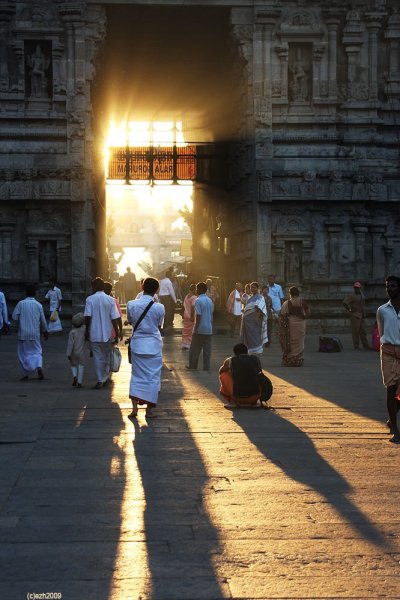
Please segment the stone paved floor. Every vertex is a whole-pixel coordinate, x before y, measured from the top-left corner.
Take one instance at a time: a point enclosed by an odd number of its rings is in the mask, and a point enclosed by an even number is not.
[[[0,459],[0,599],[59,598],[66,600],[193,600],[293,598],[400,598],[400,533],[399,488],[400,447],[391,446],[385,422],[384,395],[376,352],[352,352],[349,336],[341,336],[346,348],[341,354],[318,354],[316,335],[307,338],[305,367],[298,369],[281,368],[277,343],[264,352],[263,364],[274,382],[273,409],[225,410],[218,394],[217,367],[230,352],[232,340],[222,335],[214,337],[212,372],[187,372],[184,367],[187,355],[181,351],[178,336],[165,339],[161,394],[157,418],[147,423],[142,410],[136,423],[129,422],[130,403],[127,398],[130,365],[125,361],[112,389],[93,391],[94,378],[91,366],[87,369],[85,390],[72,389],[65,354],[65,336],[44,342],[46,381],[19,382],[14,337],[0,339],[0,398],[1,416]]]

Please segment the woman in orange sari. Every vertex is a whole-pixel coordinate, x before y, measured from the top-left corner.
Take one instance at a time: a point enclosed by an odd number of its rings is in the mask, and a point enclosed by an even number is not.
[[[188,294],[185,297],[183,303],[183,318],[182,341],[181,346],[182,350],[189,350],[191,344],[193,331],[195,323],[195,310],[194,305],[197,298],[196,291],[196,284],[190,285]]]
[[[297,287],[293,286],[289,289],[289,299],[283,303],[280,314],[280,325],[279,334],[282,351],[282,366],[299,367],[303,365],[304,357],[304,345],[306,326],[305,319],[310,315],[310,310],[306,302],[300,298],[300,294]]]

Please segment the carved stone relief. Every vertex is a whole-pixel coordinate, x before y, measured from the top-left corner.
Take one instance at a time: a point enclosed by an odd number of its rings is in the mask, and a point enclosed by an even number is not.
[[[294,44],[289,44],[289,98],[291,102],[296,104],[309,103],[312,97],[311,84],[313,75],[312,71],[311,48],[310,44]]]
[[[51,42],[47,40],[26,40],[24,45],[25,49],[25,63],[26,67],[25,84],[25,93],[27,98],[34,99],[43,99],[51,97],[53,88],[52,77],[52,53]]]

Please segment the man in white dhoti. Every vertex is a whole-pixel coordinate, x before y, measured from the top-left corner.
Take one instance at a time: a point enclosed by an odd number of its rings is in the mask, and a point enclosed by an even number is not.
[[[12,314],[12,319],[18,323],[18,338],[17,353],[19,361],[24,373],[22,380],[27,381],[30,372],[37,370],[39,380],[44,379],[43,369],[42,348],[40,341],[40,334],[43,333],[46,340],[48,337],[48,332],[47,325],[42,305],[35,299],[36,291],[36,287],[31,284],[26,287],[26,297],[23,301],[18,302]]]
[[[99,389],[107,385],[110,381],[110,361],[112,330],[119,331],[118,320],[120,317],[114,299],[104,292],[104,281],[99,276],[92,281],[93,294],[87,298],[84,311],[86,330],[85,339],[90,340],[97,380],[94,389]],[[122,334],[120,333],[118,338],[122,339]]]
[[[159,287],[159,283],[157,279],[149,277],[143,281],[143,294],[140,299],[127,302],[127,319],[134,329],[130,343],[130,349],[132,368],[129,393],[133,408],[130,418],[136,418],[138,410],[138,405],[146,405],[146,418],[153,417],[152,408],[156,407],[160,388],[160,381],[162,365],[162,340],[160,329],[164,319],[165,311],[163,304],[154,302],[153,297]]]

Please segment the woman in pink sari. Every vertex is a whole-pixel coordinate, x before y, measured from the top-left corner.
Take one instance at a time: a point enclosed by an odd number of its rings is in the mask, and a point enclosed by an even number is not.
[[[189,350],[191,344],[194,325],[195,325],[195,310],[194,305],[197,298],[196,291],[196,285],[192,284],[189,289],[189,293],[185,297],[183,304],[183,321],[182,338],[182,342],[181,346],[182,350]]]

